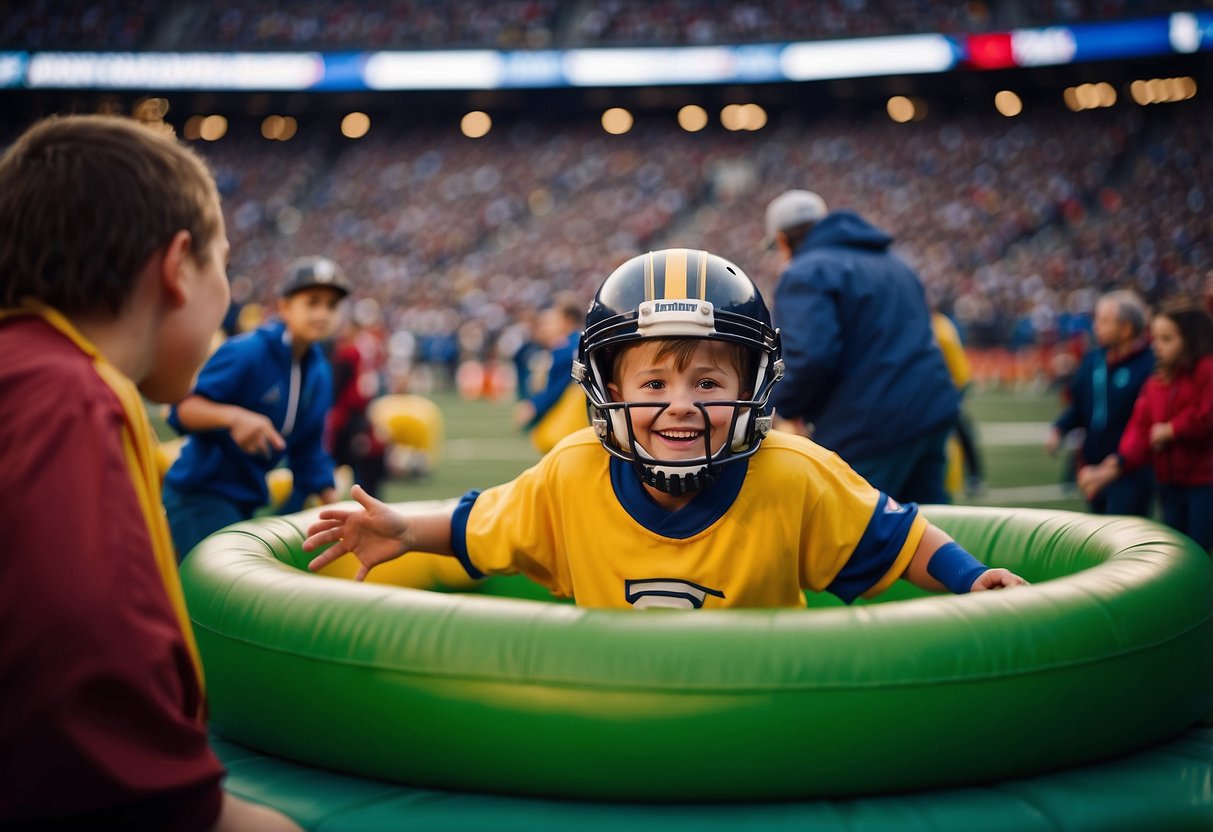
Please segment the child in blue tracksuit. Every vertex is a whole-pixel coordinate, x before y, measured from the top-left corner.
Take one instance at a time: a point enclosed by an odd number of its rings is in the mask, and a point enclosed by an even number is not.
[[[179,561],[205,537],[226,526],[247,519],[270,501],[265,475],[285,458],[293,474],[293,493],[281,509],[284,514],[300,510],[306,497],[317,495],[325,504],[335,501],[334,462],[324,447],[324,422],[333,402],[332,370],[320,346],[336,330],[338,305],[351,290],[338,264],[324,257],[308,257],[292,262],[280,292],[279,319],[225,342],[205,364],[190,395],[172,407],[168,424],[189,437],[164,480],[164,501]]]

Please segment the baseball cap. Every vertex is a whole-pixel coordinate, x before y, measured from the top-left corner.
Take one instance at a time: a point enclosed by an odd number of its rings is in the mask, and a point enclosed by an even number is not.
[[[815,192],[799,189],[787,190],[771,201],[766,208],[765,221],[766,235],[764,239],[765,246],[773,245],[776,233],[809,223],[815,223],[827,215],[828,209],[823,198]]]
[[[285,278],[280,287],[279,294],[284,298],[304,289],[319,286],[329,287],[338,291],[343,297],[349,294],[352,288],[346,279],[344,272],[338,264],[329,258],[321,256],[311,256],[297,259],[288,266]]]

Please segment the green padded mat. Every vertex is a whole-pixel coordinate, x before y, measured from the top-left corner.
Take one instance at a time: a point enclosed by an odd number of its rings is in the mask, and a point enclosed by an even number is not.
[[[1108,762],[984,786],[853,799],[741,804],[660,804],[572,802],[412,788],[296,764],[214,737],[211,744],[230,771],[225,786],[236,795],[279,808],[313,832],[373,832],[377,830],[524,830],[528,832],[622,830],[641,832],[686,828],[701,832],[755,830],[811,830],[815,832],[973,832],[1183,832],[1213,831],[1213,727],[1197,727],[1175,740]]]

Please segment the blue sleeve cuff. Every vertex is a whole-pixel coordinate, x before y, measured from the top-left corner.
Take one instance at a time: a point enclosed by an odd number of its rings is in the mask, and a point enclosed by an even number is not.
[[[487,576],[472,564],[467,548],[467,524],[470,513],[480,492],[475,489],[464,494],[452,513],[451,526],[451,543],[455,556],[471,578],[475,580],[482,579]]]
[[[953,540],[942,546],[934,553],[927,566],[927,573],[954,594],[963,594],[969,592],[975,580],[990,568],[979,561]]]
[[[826,590],[849,605],[862,594],[877,584],[897,561],[918,513],[917,503],[900,504],[896,509],[890,509],[889,495],[881,493],[872,517],[860,541],[843,567]]]

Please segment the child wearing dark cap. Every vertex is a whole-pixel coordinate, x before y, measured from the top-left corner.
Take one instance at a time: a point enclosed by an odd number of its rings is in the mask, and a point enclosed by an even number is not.
[[[277,320],[224,342],[205,364],[191,393],[172,407],[168,423],[188,437],[179,456],[165,476],[164,501],[179,561],[205,537],[223,527],[249,518],[270,501],[265,475],[285,459],[293,475],[293,493],[280,510],[284,513],[298,511],[309,496],[316,495],[324,504],[335,501],[333,460],[324,447],[324,424],[333,400],[332,370],[320,344],[335,333],[339,305],[351,289],[339,265],[326,257],[307,257],[292,262],[281,287]]]

